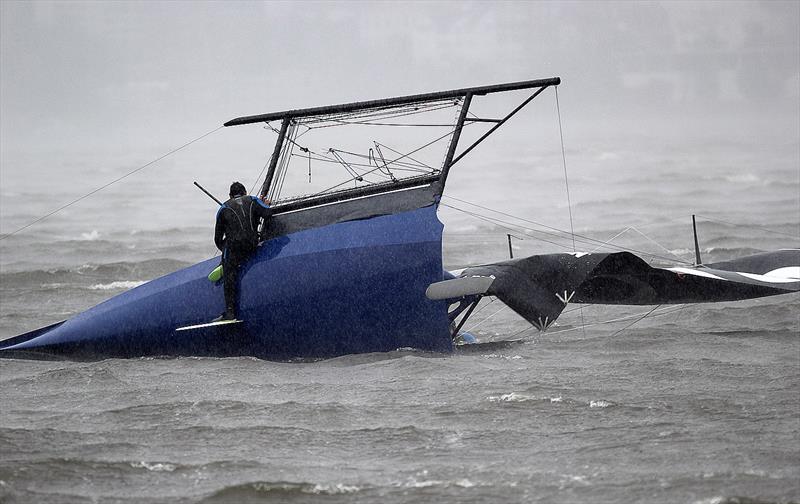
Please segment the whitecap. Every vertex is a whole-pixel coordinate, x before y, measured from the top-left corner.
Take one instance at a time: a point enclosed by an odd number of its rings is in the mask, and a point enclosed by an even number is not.
[[[159,472],[171,472],[175,470],[175,465],[168,463],[150,463],[143,461],[130,463],[131,467],[138,468],[144,468],[150,471]]]
[[[589,404],[590,408],[606,408],[614,405],[612,402],[603,400],[591,400]]]
[[[361,488],[357,486],[353,485],[347,485],[342,483],[338,483],[334,485],[328,484],[315,484],[313,488],[311,489],[311,493],[316,494],[340,494],[355,493],[361,490]]]
[[[491,402],[522,402],[534,400],[536,399],[535,396],[531,396],[514,392],[509,393],[496,396],[488,396],[487,399]]]
[[[81,240],[90,241],[94,241],[100,238],[100,233],[95,229],[88,233],[82,233],[81,236]]]
[[[693,504],[721,504],[725,502],[726,498],[722,496],[715,496],[713,497],[707,498],[695,501],[694,502]]]
[[[428,480],[418,481],[414,479],[411,479],[402,486],[413,488],[426,488],[435,486],[439,486],[444,484],[444,482],[439,480]]]
[[[97,284],[87,287],[92,290],[108,290],[129,289],[137,287],[147,282],[145,281],[117,281],[106,284]]]
[[[439,487],[446,488],[454,486],[464,488],[471,488],[479,485],[466,478],[459,479],[454,481],[449,481],[430,479],[426,479],[418,480],[414,477],[410,477],[404,482],[398,482],[393,484],[396,486],[410,488],[422,488]]]
[[[587,480],[587,476],[581,475],[564,474],[561,476],[572,482],[574,482],[584,484],[590,484]]]
[[[494,354],[486,354],[482,355],[483,358],[492,359],[514,360],[519,360],[523,358],[520,355],[510,356],[500,354],[496,354],[492,353]]]

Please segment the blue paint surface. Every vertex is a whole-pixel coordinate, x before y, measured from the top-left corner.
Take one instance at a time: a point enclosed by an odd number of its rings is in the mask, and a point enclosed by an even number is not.
[[[38,330],[13,339],[3,350],[30,351],[91,358],[166,355],[223,356],[246,355],[274,359],[330,357],[354,353],[389,351],[405,347],[433,351],[452,350],[445,302],[428,300],[424,294],[429,284],[443,279],[441,235],[443,226],[437,217],[435,205],[408,212],[334,224],[279,237],[263,243],[242,270],[240,312],[243,324],[177,332],[176,328],[210,321],[224,310],[223,285],[210,283],[206,275],[219,264],[217,257],[165,276],[121,294],[47,330]]]

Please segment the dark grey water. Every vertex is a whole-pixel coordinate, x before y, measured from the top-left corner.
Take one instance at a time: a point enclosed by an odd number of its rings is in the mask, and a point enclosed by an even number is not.
[[[313,363],[275,363],[249,359],[108,360],[94,363],[3,361],[0,476],[4,496],[13,502],[233,502],[264,501],[407,502],[411,500],[477,502],[735,502],[734,497],[750,497],[756,502],[785,502],[798,497],[798,403],[800,342],[794,329],[750,328],[745,320],[795,320],[800,307],[796,302],[751,302],[744,306],[684,311],[677,323],[670,315],[616,336],[590,329],[539,337],[494,348],[464,350],[448,356],[409,352],[353,356]]]
[[[451,355],[419,353],[409,349],[306,363],[279,363],[248,359],[139,359],[76,363],[0,360],[0,500],[7,502],[646,502],[680,503],[797,502],[800,492],[800,297],[793,295],[747,302],[661,308],[639,321],[649,308],[589,307],[564,314],[550,331],[540,335],[498,302],[487,302],[466,326],[485,344],[463,348]],[[690,213],[770,228],[739,226],[701,219],[701,244],[707,262],[798,244],[800,216],[800,153],[795,145],[785,150],[726,145],[679,152],[591,149],[570,153],[576,231],[604,241],[634,224],[613,243],[676,260],[692,260]],[[209,215],[191,216],[185,226],[140,221],[123,213],[110,221],[71,210],[76,217],[44,222],[37,232],[16,235],[0,244],[0,338],[63,319],[128,288],[211,255]],[[453,178],[450,194],[537,221],[568,229],[557,164],[550,176],[516,178],[514,190],[485,191],[476,177]],[[446,267],[506,258],[506,230],[444,208]],[[515,255],[572,249],[571,241],[516,229]],[[31,195],[4,192],[4,226],[12,229],[46,208],[19,204]],[[577,249],[592,250],[597,245],[579,241]],[[137,205],[131,195],[122,208]],[[509,222],[510,217],[481,212]]]

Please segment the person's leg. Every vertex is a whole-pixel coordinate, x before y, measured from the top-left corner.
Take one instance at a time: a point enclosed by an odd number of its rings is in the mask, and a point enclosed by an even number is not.
[[[226,319],[232,319],[236,318],[238,305],[238,278],[240,265],[235,255],[231,254],[227,254],[223,261],[223,276],[225,304],[225,312],[223,316]]]

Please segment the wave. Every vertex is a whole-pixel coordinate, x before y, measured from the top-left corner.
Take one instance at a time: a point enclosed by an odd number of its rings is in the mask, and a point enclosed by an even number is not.
[[[145,281],[115,281],[110,283],[104,284],[97,284],[87,287],[91,290],[114,290],[129,289],[137,287],[147,282]]]
[[[45,474],[53,472],[58,472],[79,477],[88,473],[100,474],[104,472],[116,474],[143,469],[148,471],[161,472],[173,472],[177,470],[193,468],[189,466],[168,462],[120,461],[101,460],[92,458],[50,457],[42,459],[26,461],[26,466]]]
[[[693,502],[693,504],[778,504],[782,502],[786,502],[787,504],[795,501],[786,501],[783,500],[779,501],[767,500],[756,498],[733,496],[728,497],[724,496],[713,496],[713,497],[701,499]]]
[[[445,480],[436,480],[424,479],[420,480],[415,477],[409,477],[407,480],[393,483],[392,486],[402,488],[428,488],[433,487],[446,488],[450,487],[471,488],[477,486],[477,484],[466,478],[451,481]],[[427,471],[423,471],[424,475],[426,475]]]
[[[733,339],[742,338],[751,338],[756,337],[764,339],[783,340],[793,340],[797,338],[797,332],[791,328],[781,329],[764,329],[762,326],[757,328],[744,330],[740,329],[724,330],[716,330],[706,331],[705,334],[717,336],[721,336]],[[794,311],[796,308],[787,307],[784,311]]]
[[[159,462],[149,463],[145,461],[131,462],[130,466],[134,468],[143,468],[149,471],[158,472],[172,472],[178,467],[174,464],[166,462],[163,463]]]
[[[345,483],[321,483],[278,481],[256,481],[223,487],[199,502],[205,503],[230,502],[248,502],[254,499],[265,499],[269,498],[284,499],[289,499],[293,496],[314,495],[330,496],[337,495],[348,495],[360,492],[363,488],[359,486]]]
[[[98,289],[104,289],[96,281],[111,280],[115,282],[135,282],[139,280],[129,280],[133,278],[154,278],[177,270],[190,265],[191,263],[172,259],[161,258],[132,262],[118,262],[102,264],[84,264],[79,266],[63,268],[37,269],[0,273],[0,281],[3,285],[19,287],[27,285],[54,286],[62,286],[85,283],[86,280],[95,280],[91,285]]]
[[[547,403],[558,403],[563,402],[563,397],[559,395],[551,397],[547,396],[539,397],[532,395],[514,392],[511,392],[506,394],[486,396],[489,402],[530,402],[528,401]]]
[[[362,494],[379,488],[362,484],[338,483],[291,482],[285,481],[256,481],[224,487],[199,502],[205,503],[230,502],[250,502],[256,499],[260,502],[264,499],[294,500],[303,496],[317,495],[324,496],[343,496],[348,502],[356,494]],[[398,489],[406,496],[405,489],[452,488],[460,488],[467,489],[483,485],[466,478],[447,480],[421,478],[417,476],[427,476],[427,470],[417,475],[391,482],[380,491],[384,499],[386,490],[393,488]]]
[[[599,408],[603,409],[615,406],[617,405],[611,401],[602,399],[590,400],[589,402],[566,398],[561,395],[543,396],[514,392],[504,394],[488,396],[486,399],[490,402],[499,402],[518,403],[531,402],[547,404],[566,404],[574,406],[587,406],[590,408]]]

